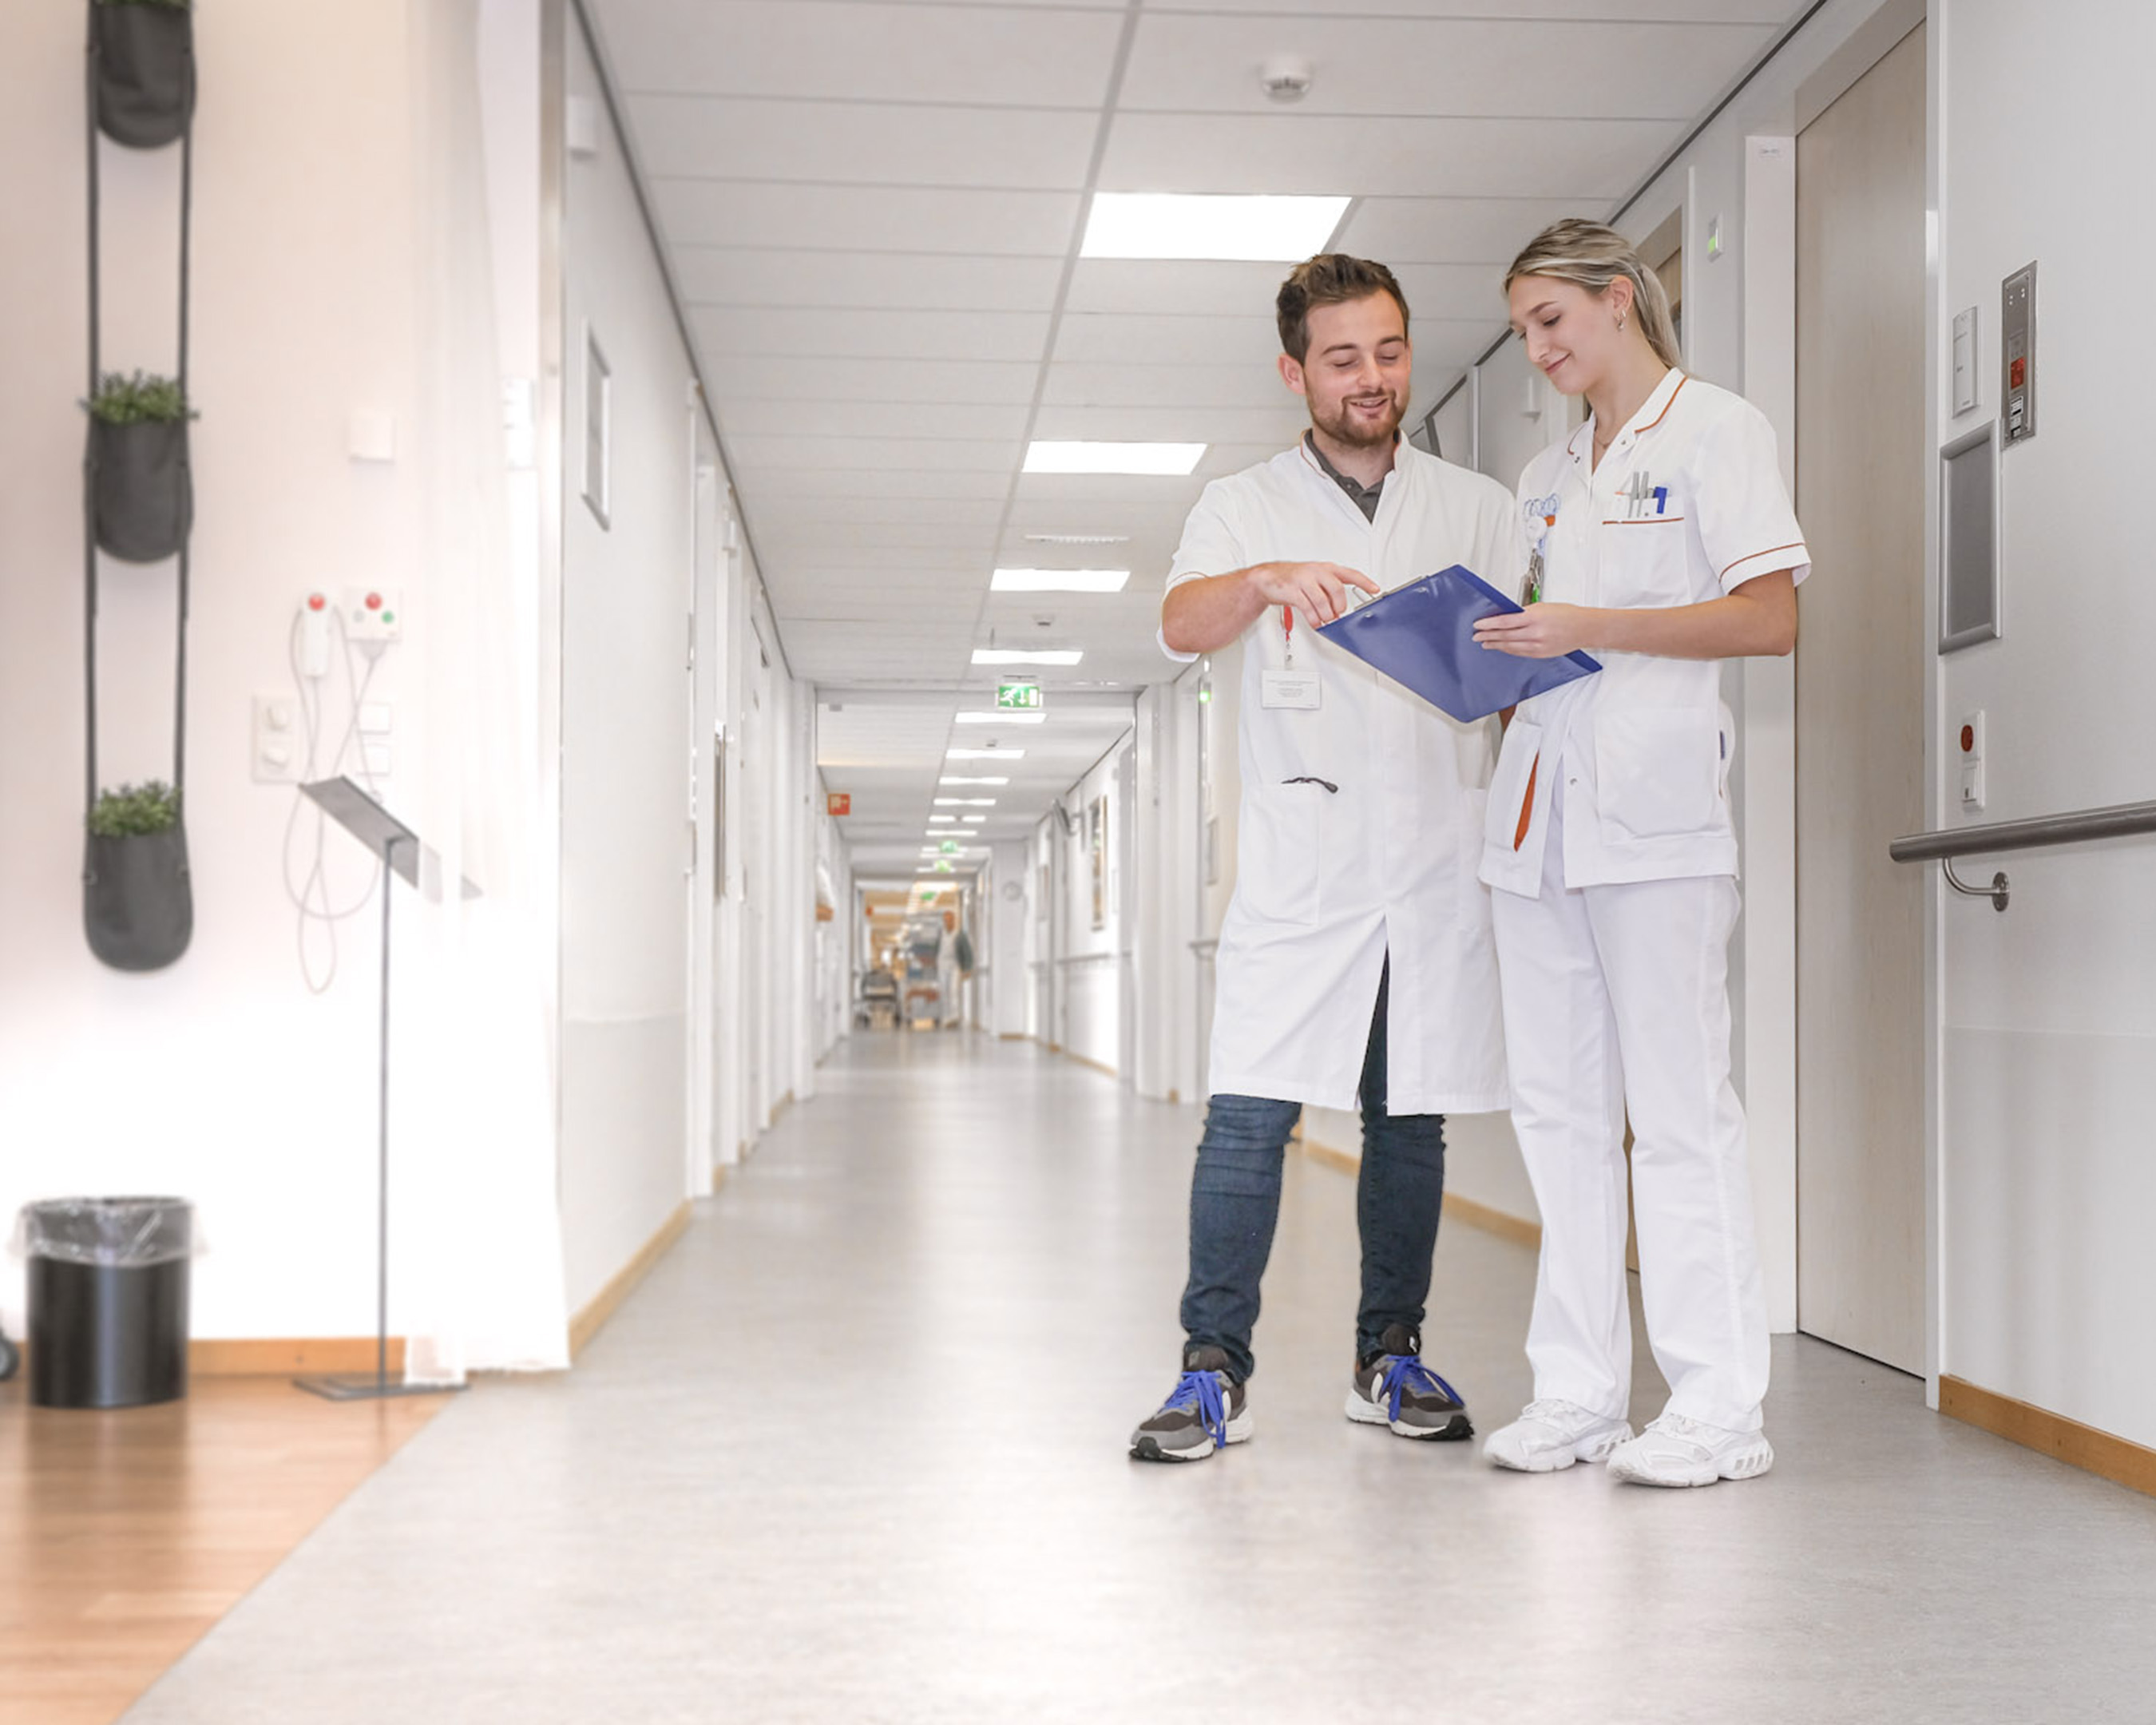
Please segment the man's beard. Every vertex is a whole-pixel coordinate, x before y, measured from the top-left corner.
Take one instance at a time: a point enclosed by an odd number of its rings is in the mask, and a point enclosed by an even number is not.
[[[1407,410],[1408,398],[1404,394],[1392,400],[1392,411],[1382,419],[1372,421],[1360,420],[1352,415],[1344,399],[1329,418],[1321,413],[1315,402],[1311,403],[1311,418],[1319,431],[1338,443],[1351,448],[1369,448],[1389,444],[1396,437]]]

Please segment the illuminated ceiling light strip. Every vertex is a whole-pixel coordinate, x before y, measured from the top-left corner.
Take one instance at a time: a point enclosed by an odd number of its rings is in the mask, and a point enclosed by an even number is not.
[[[1206,451],[1206,444],[1175,442],[1036,439],[1029,443],[1022,471],[1035,475],[1096,475],[1186,477],[1191,474]]]
[[[944,775],[938,779],[941,785],[969,785],[1007,786],[1010,781],[1007,777],[957,775]]]
[[[1131,572],[1128,569],[1076,569],[998,568],[992,573],[992,590],[1004,592],[1050,592],[1120,593],[1128,583]]]
[[[956,722],[963,725],[1009,724],[1015,725],[1039,725],[1044,723],[1047,716],[1043,711],[961,711],[956,715]]]
[[[971,661],[975,666],[1030,665],[1050,666],[1076,666],[1083,661],[1084,652],[1077,649],[975,649]]]
[[[1295,263],[1325,250],[1352,200],[1344,196],[1190,194],[1152,193],[1099,193],[1093,198],[1080,255],[1086,258]]]

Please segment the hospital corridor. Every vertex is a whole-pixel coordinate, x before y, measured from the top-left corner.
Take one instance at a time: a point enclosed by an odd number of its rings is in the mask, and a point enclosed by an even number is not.
[[[2156,1721],[2156,684],[2133,671],[2156,617],[2118,467],[2156,240],[2133,208],[2156,13],[2106,0],[20,0],[0,18],[0,137],[29,163],[5,204],[0,712],[0,1725],[1340,1721],[1373,1714],[1507,1725]]]

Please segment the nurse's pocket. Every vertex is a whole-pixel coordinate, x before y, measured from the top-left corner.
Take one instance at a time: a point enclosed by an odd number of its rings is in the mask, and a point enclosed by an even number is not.
[[[1487,795],[1483,828],[1485,845],[1505,855],[1514,850],[1524,827],[1531,778],[1542,752],[1544,727],[1516,718],[1507,729]]]
[[[1321,890],[1325,806],[1337,794],[1313,778],[1291,783],[1260,783],[1244,804],[1245,829],[1238,836],[1238,894],[1252,914],[1265,921],[1306,926],[1317,920]]]
[[[1598,806],[1605,837],[1620,841],[1711,832],[1720,825],[1721,739],[1714,715],[1692,708],[1646,708],[1628,711],[1597,713],[1594,732]]]
[[[1624,608],[1654,608],[1687,603],[1691,593],[1686,522],[1673,511],[1667,516],[1607,521],[1601,525],[1599,552],[1599,603],[1604,606]]]

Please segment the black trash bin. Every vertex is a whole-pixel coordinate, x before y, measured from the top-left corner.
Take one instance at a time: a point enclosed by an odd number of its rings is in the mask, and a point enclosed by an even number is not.
[[[40,1407],[109,1409],[171,1401],[186,1394],[190,1259],[192,1252],[192,1213],[187,1201],[169,1198],[105,1198],[54,1200],[32,1204],[23,1211],[22,1243],[28,1262],[28,1330],[30,1399]]]

